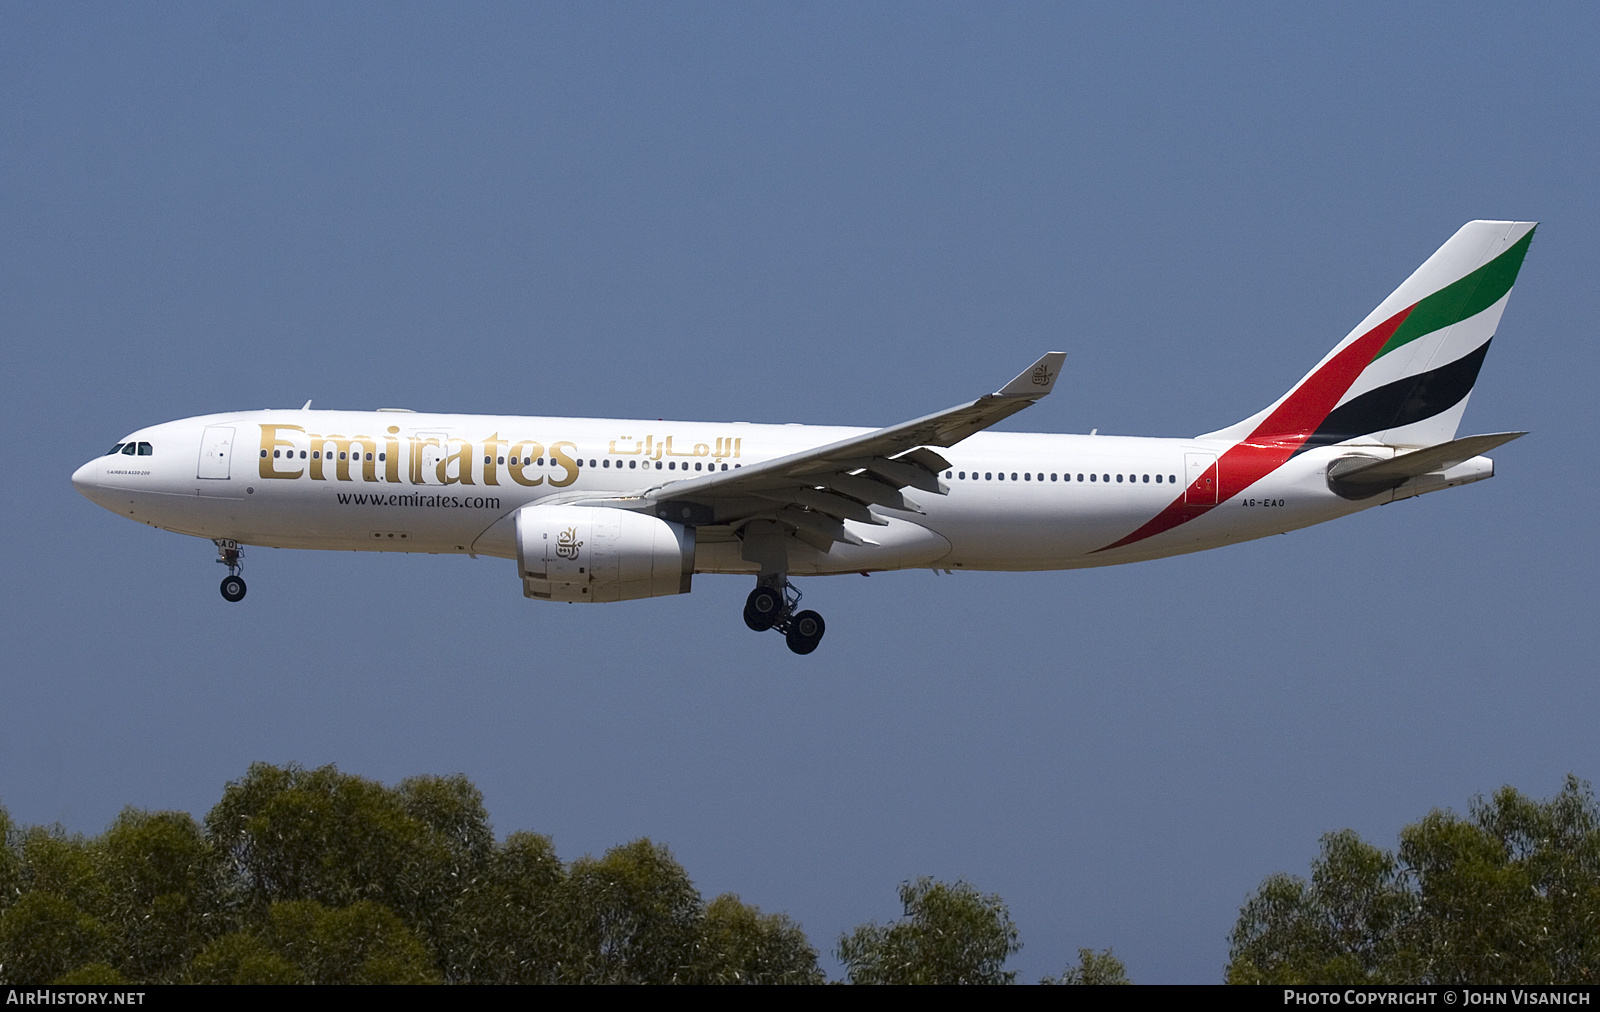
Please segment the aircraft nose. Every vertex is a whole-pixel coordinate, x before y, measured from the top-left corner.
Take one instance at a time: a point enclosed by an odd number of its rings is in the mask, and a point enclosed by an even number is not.
[[[94,485],[92,477],[97,461],[91,460],[78,468],[73,474],[71,478],[72,485],[81,493],[89,497]]]

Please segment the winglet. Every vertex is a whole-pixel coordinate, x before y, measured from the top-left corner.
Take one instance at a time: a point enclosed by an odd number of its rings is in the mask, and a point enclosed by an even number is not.
[[[1050,393],[1059,374],[1066,355],[1062,352],[1049,352],[995,393],[996,397],[1023,397],[1034,399]]]

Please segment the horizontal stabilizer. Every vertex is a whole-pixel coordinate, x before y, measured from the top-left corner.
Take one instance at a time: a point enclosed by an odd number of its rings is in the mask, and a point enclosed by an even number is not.
[[[1521,431],[1476,435],[1401,454],[1387,460],[1373,460],[1367,462],[1353,456],[1337,462],[1329,469],[1329,480],[1351,490],[1378,490],[1395,487],[1412,477],[1445,470],[1526,434]]]

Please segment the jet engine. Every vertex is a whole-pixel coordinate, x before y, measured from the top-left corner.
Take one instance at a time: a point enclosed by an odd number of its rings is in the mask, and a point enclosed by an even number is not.
[[[695,560],[695,529],[643,514],[615,508],[559,505],[529,505],[516,512],[519,572],[526,597],[563,602],[609,602],[689,593]]]

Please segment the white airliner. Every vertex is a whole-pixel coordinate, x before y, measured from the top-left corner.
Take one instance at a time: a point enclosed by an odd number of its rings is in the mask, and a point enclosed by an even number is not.
[[[242,546],[471,554],[515,559],[526,597],[559,602],[609,602],[687,593],[695,572],[754,575],[743,618],[752,630],[779,629],[797,654],[814,651],[826,628],[817,612],[800,609],[790,577],[917,568],[1012,571],[1070,569],[1156,559],[1290,531],[1396,500],[1493,476],[1493,462],[1481,454],[1522,434],[1514,431],[1455,439],[1457,427],[1532,237],[1534,222],[1474,221],[1466,224],[1289,391],[1257,414],[1224,429],[1185,439],[983,432],[1052,391],[1065,355],[1051,351],[997,391],[944,411],[882,429],[757,424],[317,410],[262,410],[192,417],[136,431],[76,471],[72,484],[99,506],[149,525],[213,540],[228,571],[220,590],[229,602],[243,599]]]

